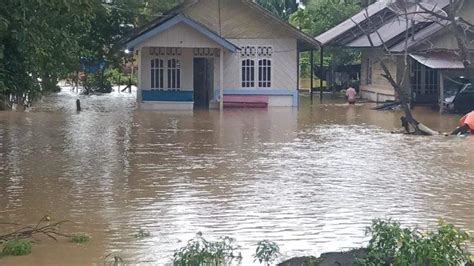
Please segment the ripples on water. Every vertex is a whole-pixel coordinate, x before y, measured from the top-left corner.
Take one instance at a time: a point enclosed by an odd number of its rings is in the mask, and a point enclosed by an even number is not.
[[[398,113],[372,111],[366,106],[349,106],[331,103],[310,105],[304,98],[300,109],[228,110],[224,112],[165,113],[136,111],[133,97],[126,94],[107,96],[82,97],[83,113],[74,112],[76,95],[64,93],[46,98],[29,113],[0,112],[0,208],[14,211],[0,214],[0,220],[34,223],[47,212],[56,218],[75,221],[66,230],[87,232],[94,236],[92,242],[82,247],[44,242],[36,246],[33,255],[20,258],[6,258],[6,262],[14,264],[82,264],[101,263],[106,254],[117,252],[128,261],[163,264],[170,261],[173,250],[181,246],[198,231],[211,238],[227,235],[234,237],[244,249],[244,266],[252,263],[251,255],[258,240],[269,239],[277,242],[286,256],[318,253],[357,247],[365,243],[364,229],[374,217],[392,217],[408,225],[433,226],[439,217],[445,217],[451,222],[474,231],[474,199],[471,195],[474,181],[474,139],[451,137],[413,137],[388,133],[399,124]],[[418,110],[415,116],[435,129],[448,131],[456,125],[457,116],[441,116],[429,110]],[[140,228],[152,232],[152,237],[141,240],[132,237]]]

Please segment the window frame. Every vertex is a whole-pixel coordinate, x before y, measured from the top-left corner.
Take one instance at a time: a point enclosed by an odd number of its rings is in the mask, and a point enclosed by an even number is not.
[[[246,45],[241,47],[240,60],[240,80],[242,88],[271,88],[272,84],[273,74],[273,63],[272,57],[274,52],[273,50],[273,46],[269,45]],[[250,66],[250,62],[252,62]]]
[[[165,81],[164,72],[165,74],[164,60],[161,58],[154,58],[150,60],[150,73],[151,75],[150,80],[151,84],[150,85],[151,89],[164,89]]]
[[[272,60],[268,58],[260,58],[262,59],[258,59],[258,67],[257,65],[258,76],[257,81],[258,79],[258,88],[271,88],[272,78]]]
[[[168,58],[166,61],[166,66],[167,66],[166,70],[166,74],[167,80],[166,78],[167,89],[181,89],[181,60],[182,59],[173,57],[174,58]]]
[[[255,86],[255,73],[256,69],[255,64],[256,59],[247,58],[245,58],[241,60],[241,84],[243,88],[254,88]]]

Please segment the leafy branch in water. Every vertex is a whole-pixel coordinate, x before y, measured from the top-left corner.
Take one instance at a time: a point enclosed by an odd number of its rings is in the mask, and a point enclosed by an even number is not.
[[[71,236],[67,234],[62,233],[59,231],[60,225],[69,222],[65,220],[53,223],[50,223],[50,218],[47,214],[34,226],[25,226],[14,231],[0,236],[0,242],[5,242],[13,240],[22,239],[27,239],[31,238],[36,235],[44,235],[55,240],[59,237],[63,237],[70,238]]]
[[[9,233],[0,235],[0,245],[3,246],[0,256],[14,255],[12,256],[26,255],[30,253],[32,248],[32,243],[31,239],[38,235],[46,236],[57,241],[59,237],[68,238],[71,242],[78,243],[84,243],[90,241],[90,236],[84,233],[68,234],[60,232],[60,226],[68,221],[64,220],[58,222],[50,223],[51,219],[49,215],[45,215],[36,225],[30,226],[24,226]],[[20,226],[19,224],[13,223],[0,223],[4,225]]]
[[[76,233],[72,235],[70,239],[71,239],[71,242],[79,244],[82,244],[90,241],[91,237],[88,235],[84,233]]]
[[[146,238],[151,236],[151,233],[148,231],[143,229],[139,229],[139,230],[134,236],[135,238],[140,239]]]

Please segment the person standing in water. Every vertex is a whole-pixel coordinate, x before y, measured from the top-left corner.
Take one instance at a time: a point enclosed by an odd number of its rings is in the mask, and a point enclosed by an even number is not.
[[[351,104],[355,104],[357,99],[357,92],[352,86],[348,86],[350,87],[346,90],[346,95],[348,103]]]

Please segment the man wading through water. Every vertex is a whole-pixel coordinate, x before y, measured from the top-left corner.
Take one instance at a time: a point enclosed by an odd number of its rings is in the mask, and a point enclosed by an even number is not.
[[[348,103],[351,104],[355,104],[357,99],[357,92],[351,85],[346,91],[346,95]]]

